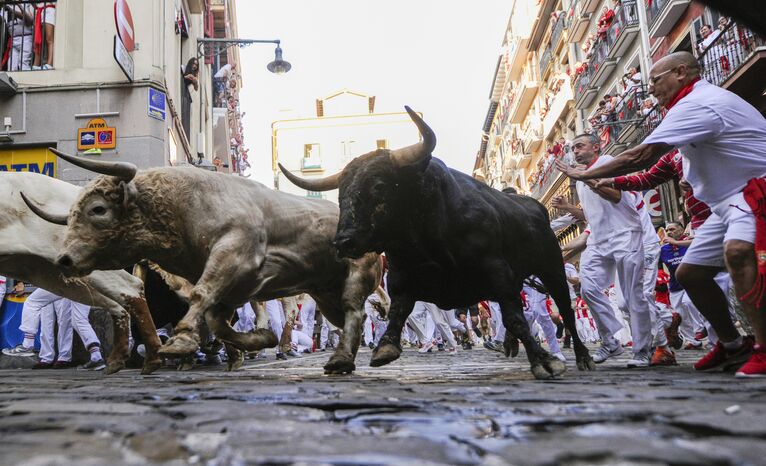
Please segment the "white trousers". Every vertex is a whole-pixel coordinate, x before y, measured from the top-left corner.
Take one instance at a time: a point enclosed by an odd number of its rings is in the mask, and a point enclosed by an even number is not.
[[[633,353],[649,352],[651,348],[653,323],[656,311],[653,303],[648,301],[644,292],[644,254],[640,231],[619,234],[596,244],[590,244],[582,254],[580,271],[582,295],[595,319],[603,342],[608,348],[615,348],[619,343],[614,336],[622,327],[611,307],[607,294],[613,278],[616,272],[618,282],[630,312],[630,327],[633,339]]]
[[[502,312],[500,307],[498,303],[491,301],[489,303],[491,318],[493,322],[494,336],[494,340],[499,341],[504,341],[505,337],[506,330],[502,318]]]
[[[301,331],[313,339],[316,316],[316,303],[312,297],[305,293],[302,303],[299,318],[300,322],[301,320],[302,327]]]
[[[63,298],[59,296],[41,288],[37,288],[28,296],[23,305],[22,312],[21,324],[19,328],[23,333],[36,334],[40,326],[41,314],[42,308]]]
[[[446,311],[441,309],[434,304],[421,302],[425,308],[433,323],[436,330],[440,336],[442,341],[450,348],[457,348],[457,343],[452,332],[447,315],[448,311],[454,314],[454,310]]]
[[[255,313],[250,303],[248,302],[243,306],[237,309],[238,320],[233,327],[235,331],[240,332],[252,332],[255,328]]]
[[[269,317],[269,321],[271,329],[279,340],[281,336],[285,323],[285,317],[281,302],[276,300],[265,301],[264,306]]]
[[[80,337],[86,349],[88,349],[93,345],[100,346],[100,342],[89,321],[90,306],[75,302],[65,298],[66,305],[70,308],[72,322],[74,329]]]
[[[552,321],[548,312],[546,304],[547,296],[530,287],[525,286],[522,290],[526,293],[527,299],[527,307],[524,312],[530,331],[534,334],[534,324],[536,321],[542,330],[551,352],[555,354],[561,352],[561,349],[556,336],[556,326]]]
[[[71,317],[71,308],[63,298],[55,301],[43,307],[41,314],[41,329],[40,342],[41,344],[39,356],[41,362],[52,362],[56,360],[67,362],[71,361],[72,357],[72,341],[73,333]],[[58,349],[58,356],[56,356],[55,351],[56,341]],[[58,324],[58,335],[55,329],[56,323]]]
[[[31,70],[33,49],[33,36],[31,35],[16,36],[13,38],[11,54],[9,60],[8,67],[8,71]]]

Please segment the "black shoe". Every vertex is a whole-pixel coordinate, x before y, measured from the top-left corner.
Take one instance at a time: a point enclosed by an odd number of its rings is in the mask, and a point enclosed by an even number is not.
[[[438,351],[444,351],[444,344],[442,343],[438,343],[437,346]]]
[[[294,358],[299,357],[300,357],[300,354],[296,351],[293,348],[285,353],[286,355]]]
[[[276,354],[276,359],[281,360],[286,360],[288,359],[286,355],[285,354],[280,352]]]
[[[464,343],[462,346],[463,349],[466,350],[471,350],[473,346],[471,343]]]
[[[566,335],[564,339],[563,347],[566,348],[571,348],[571,337],[570,335]]]
[[[371,342],[367,345],[369,349],[373,349],[375,348],[375,344],[372,342]]]

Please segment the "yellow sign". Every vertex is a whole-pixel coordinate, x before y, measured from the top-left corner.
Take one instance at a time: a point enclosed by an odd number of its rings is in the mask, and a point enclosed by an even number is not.
[[[0,171],[11,171],[20,172],[24,171],[28,172],[41,173],[53,177],[56,175],[56,168],[57,156],[46,148],[34,148],[30,149],[22,149],[0,150]]]
[[[78,140],[78,150],[82,151],[90,149],[114,149],[116,146],[116,128],[112,127],[108,127],[106,121],[102,118],[94,118],[89,121],[85,128],[78,129],[77,142]]]

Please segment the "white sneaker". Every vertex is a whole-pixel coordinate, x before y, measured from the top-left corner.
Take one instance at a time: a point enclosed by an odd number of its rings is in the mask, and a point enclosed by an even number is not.
[[[556,358],[562,362],[566,362],[566,359],[564,355],[560,352],[556,353],[553,353],[552,356]]]
[[[447,348],[445,351],[446,354],[451,355],[456,355],[458,352],[458,348],[456,347],[450,347],[452,348]]]
[[[651,361],[651,357],[649,353],[641,351],[634,354],[633,358],[627,362],[627,367],[629,368],[646,367],[650,366]]]
[[[7,348],[2,350],[2,354],[9,356],[34,357],[38,353],[32,348],[27,348],[20,344],[13,348]]]
[[[45,64],[40,68],[43,70],[50,70],[54,69],[54,67],[53,65]]]
[[[420,353],[426,353],[428,352],[435,346],[433,342],[432,341],[422,345],[424,346],[417,351]]]
[[[603,345],[597,350],[594,353],[592,357],[593,361],[598,364],[602,363],[611,357],[616,356],[621,354],[625,351],[620,344],[615,348],[610,350],[607,346]]]

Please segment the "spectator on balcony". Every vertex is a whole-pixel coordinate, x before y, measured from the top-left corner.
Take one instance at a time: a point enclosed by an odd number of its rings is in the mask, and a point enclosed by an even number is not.
[[[56,25],[56,3],[38,2],[35,5],[35,22],[34,45],[35,58],[31,68],[34,70],[53,70],[53,36]],[[45,54],[45,63],[41,65],[43,58]],[[43,42],[46,44],[43,48]]]
[[[196,57],[192,57],[187,63],[183,71],[184,84],[188,87],[189,85],[193,86],[195,90],[199,89],[198,79],[199,73],[199,62]]]
[[[16,4],[12,5],[4,4],[2,7],[2,19],[4,20],[9,38],[8,48],[4,52],[2,61],[4,68],[8,71],[30,70],[32,61],[33,47],[34,17],[34,7],[29,4]]]
[[[34,35],[34,62],[32,66],[32,70],[46,70],[53,69],[53,52],[56,10],[56,5],[51,3],[43,2],[37,2],[35,8]],[[45,63],[41,65],[43,58],[45,54]]]
[[[640,72],[636,67],[631,67],[628,71],[623,77],[622,80],[625,87],[625,95],[629,95],[633,92],[636,92],[640,87],[642,83],[642,76]]]
[[[602,9],[597,25],[597,35],[599,40],[605,40],[606,34],[613,22],[615,17],[615,11],[605,6]]]

